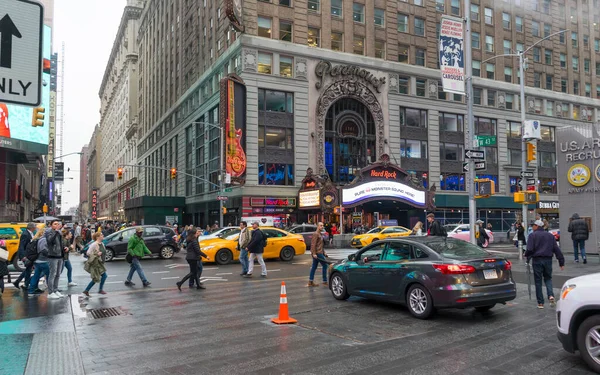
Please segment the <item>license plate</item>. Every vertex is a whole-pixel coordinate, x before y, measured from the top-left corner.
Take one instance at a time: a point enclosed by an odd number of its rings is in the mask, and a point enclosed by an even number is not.
[[[485,279],[497,279],[498,277],[497,273],[495,269],[486,269],[488,270],[483,270],[483,274]]]

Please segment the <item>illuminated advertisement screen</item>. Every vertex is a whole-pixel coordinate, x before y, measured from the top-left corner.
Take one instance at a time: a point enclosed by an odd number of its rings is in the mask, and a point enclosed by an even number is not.
[[[320,206],[320,190],[312,190],[310,191],[304,191],[299,193],[299,208],[316,207]]]
[[[47,154],[48,150],[49,124],[50,82],[51,35],[51,28],[44,25],[43,34],[43,54],[42,95],[42,99],[39,107],[32,107],[0,103],[0,147],[38,154]],[[34,120],[34,110],[37,115]]]
[[[393,181],[382,180],[364,183],[354,187],[348,188],[343,190],[343,204],[346,205],[358,204],[360,202],[367,201],[381,197],[402,200],[412,203],[416,205],[424,206],[425,204],[426,195],[424,191],[417,190],[409,186]]]

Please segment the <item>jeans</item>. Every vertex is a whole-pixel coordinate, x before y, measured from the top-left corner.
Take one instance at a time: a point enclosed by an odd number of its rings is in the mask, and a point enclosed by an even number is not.
[[[542,282],[542,277],[546,286],[548,298],[555,295],[553,294],[552,277],[552,257],[545,257],[543,258],[533,258],[532,263],[535,285],[536,293],[536,297],[538,304],[543,304],[544,300]]]
[[[254,253],[250,253],[248,269],[248,275],[251,275],[253,271],[254,265],[254,259],[257,258],[259,263],[261,266],[261,275],[267,276],[267,269],[265,263],[263,259],[263,255],[261,252],[260,254]]]
[[[195,260],[187,260],[188,263],[190,268],[190,272],[179,282],[179,285],[183,284],[186,280],[190,279],[191,280],[195,280],[195,281],[199,287],[200,286],[199,273],[199,267],[202,268],[202,264],[201,261]],[[190,281],[189,285],[193,287],[193,281]]]
[[[67,268],[67,273],[68,283],[71,283],[72,281],[72,266],[70,260],[64,260],[62,268],[61,273],[64,268]]]
[[[20,283],[20,281],[24,279],[26,289],[27,288],[28,288],[30,283],[33,269],[33,263],[30,264],[30,265],[25,268],[25,269],[19,276],[15,281],[15,285]]]
[[[242,266],[242,272],[245,274],[249,273],[248,272],[249,263],[248,256],[248,250],[246,249],[241,249],[240,252],[239,260]]]
[[[198,259],[197,264],[198,262],[197,266],[198,280],[199,280],[202,274],[203,268],[202,261]],[[195,278],[190,276],[189,280],[189,286],[192,287],[194,286]],[[192,273],[192,269],[190,264],[190,273]],[[190,262],[189,260],[188,263]]]
[[[317,255],[317,259],[313,258],[313,260],[309,278],[309,282],[314,280],[315,273],[318,267],[319,263],[322,265],[322,269],[323,275],[322,273],[323,282],[327,282],[327,271],[328,263],[326,262],[324,254],[315,254]]]
[[[130,266],[130,270],[127,279],[127,281],[131,282],[131,280],[136,270],[141,280],[144,284],[148,282],[141,266],[140,261],[137,257],[133,257],[133,258],[132,262]]]
[[[49,262],[49,277],[47,282],[48,286],[48,290],[49,294],[55,293],[58,289],[58,285],[63,264],[63,258],[50,258],[48,264]]]
[[[578,261],[579,256],[578,255],[580,250],[582,259],[586,260],[585,245],[585,240],[573,240],[574,256],[575,261]]]
[[[104,272],[101,276],[100,284],[99,287],[99,291],[103,291],[105,280],[106,282],[107,276],[106,272]],[[95,283],[92,279],[84,291],[89,292],[94,285],[95,285]]]
[[[30,281],[29,285],[28,292],[31,293],[38,289],[39,280],[44,273],[45,277],[48,282],[50,269],[48,262],[42,262],[40,263],[35,263],[34,275]]]

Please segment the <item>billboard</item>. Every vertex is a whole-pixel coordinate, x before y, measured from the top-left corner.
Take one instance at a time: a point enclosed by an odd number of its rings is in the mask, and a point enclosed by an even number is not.
[[[92,219],[95,220],[97,219],[97,215],[98,195],[98,189],[94,189],[92,190],[91,215]]]
[[[4,103],[0,103],[0,147],[26,152],[43,155],[48,153],[49,122],[48,117],[50,105],[50,69],[51,47],[51,28],[45,25],[43,31],[42,94],[40,107],[31,107]]]
[[[464,53],[464,37],[463,26],[464,22],[462,19],[446,16],[442,16],[440,31],[439,50],[439,58],[442,81],[443,91],[463,95],[465,95]]]
[[[225,142],[223,142],[225,149],[224,151],[225,155],[224,160],[228,183],[235,185],[244,185],[245,183],[247,161],[245,152],[246,144],[245,140],[246,126],[246,87],[241,78],[236,75],[232,74],[220,81],[220,99],[221,125],[224,129]]]

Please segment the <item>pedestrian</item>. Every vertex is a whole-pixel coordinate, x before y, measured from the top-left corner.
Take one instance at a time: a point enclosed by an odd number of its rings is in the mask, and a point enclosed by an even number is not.
[[[152,256],[152,254],[146,245],[142,237],[143,233],[143,227],[137,226],[135,235],[130,237],[127,248],[128,252],[128,261],[131,259],[130,271],[124,285],[131,286],[136,285],[131,280],[135,272],[137,272],[145,288],[146,287],[152,284],[147,280],[140,263],[140,260],[146,255]]]
[[[423,236],[423,224],[421,221],[417,221],[417,222],[413,228],[411,234],[417,236]]]
[[[482,248],[483,248],[485,244],[489,241],[489,237],[484,227],[484,222],[481,220],[476,220],[477,228],[479,234],[477,238],[477,245]]]
[[[263,256],[264,249],[266,245],[267,239],[263,232],[259,228],[259,223],[256,221],[252,223],[253,230],[251,234],[251,238],[249,243],[247,247],[250,254],[249,258],[248,271],[244,277],[251,278],[254,266],[254,259],[256,258],[261,266],[261,277],[266,278],[267,276],[267,269],[264,261]]]
[[[489,230],[491,233],[493,226],[492,228],[492,224],[488,222],[487,227],[486,226],[487,230]]]
[[[103,295],[107,294],[104,290],[104,285],[107,278],[106,269],[104,263],[106,250],[102,241],[104,237],[102,233],[95,233],[92,237],[94,241],[89,247],[87,254],[88,258],[84,266],[85,270],[90,273],[91,280],[83,292],[86,297],[90,297],[89,292],[94,285],[99,282],[99,294]]]
[[[248,246],[250,242],[250,233],[247,227],[247,221],[241,221],[240,226],[240,234],[238,240],[238,249],[240,252],[239,259],[242,266],[242,271],[241,276],[245,276],[248,272],[249,265],[248,256]]]
[[[29,283],[28,292],[29,296],[33,296],[43,294],[44,291],[39,288],[39,281],[43,273],[48,283],[50,267],[49,269],[48,248],[47,240],[45,236],[46,230],[40,229],[33,238],[32,243],[28,247],[27,252],[29,255],[33,247],[33,242],[36,246],[37,250],[37,257],[34,261],[34,274]],[[33,259],[28,255],[28,259]]]
[[[328,263],[326,260],[327,255],[324,250],[324,243],[321,232],[323,231],[324,227],[323,223],[319,222],[317,225],[317,229],[312,237],[311,246],[311,254],[313,259],[309,277],[308,287],[315,287],[319,285],[314,282],[314,276],[319,264],[323,265],[322,266],[322,273],[323,285],[327,285],[327,271]]]
[[[18,250],[18,257],[24,262],[25,268],[13,284],[18,290],[20,282],[24,279],[24,289],[28,288],[33,268],[33,261],[27,261],[26,256],[27,247],[31,242],[35,234],[36,230],[36,224],[32,222],[28,223],[25,231],[21,234]]]
[[[435,217],[433,213],[429,213],[426,217],[427,220],[429,224],[429,228],[427,232],[428,237],[429,236],[439,236],[446,237],[447,235],[446,231],[444,229],[436,219],[435,221]]]
[[[572,216],[568,226],[568,232],[570,232],[573,243],[574,255],[574,259],[576,263],[579,263],[579,251],[581,252],[581,256],[583,260],[583,264],[587,264],[587,261],[585,249],[585,242],[589,237],[589,227],[586,221],[579,216],[578,213],[574,213]]]
[[[63,264],[64,256],[64,252],[68,251],[68,247],[65,247],[63,243],[63,237],[61,231],[62,224],[57,220],[51,220],[51,228],[46,230],[44,236],[45,236],[48,250],[49,276],[47,280],[48,288],[48,299],[58,299],[64,297],[58,288],[59,280]]]
[[[72,277],[72,269],[73,271],[72,265],[69,259],[69,253],[75,246],[76,244],[70,245],[73,235],[71,231],[68,231],[66,228],[62,230],[63,240],[63,247],[66,247],[68,250],[64,252],[63,265],[60,272],[66,268],[67,270],[68,287],[75,286],[79,285],[77,283],[73,282]]]
[[[207,225],[203,233],[203,235],[209,235],[211,230],[210,226]]]
[[[542,278],[546,286],[548,299],[553,306],[555,302],[552,283],[552,259],[554,255],[557,257],[561,271],[564,269],[564,257],[553,235],[549,232],[544,231],[543,226],[543,221],[537,219],[532,226],[534,230],[528,238],[527,250],[524,255],[527,259],[528,264],[531,259],[534,276],[536,293],[536,297],[539,309],[544,309],[544,299],[542,285]]]
[[[200,277],[202,270],[202,266],[201,257],[208,258],[208,257],[205,253],[201,251],[198,241],[198,237],[201,232],[195,228],[188,230],[187,242],[188,244],[187,249],[186,260],[188,263],[191,271],[180,281],[175,284],[181,292],[181,287],[186,280],[193,278],[197,285],[196,289],[206,289],[200,281]],[[191,283],[190,287],[194,285]]]
[[[8,275],[8,281],[10,284],[10,274],[8,268],[8,259],[0,258],[0,297],[1,299],[3,292],[4,294],[4,277]],[[0,248],[2,248],[2,250],[6,251],[6,245],[4,240],[0,240]]]
[[[521,242],[523,247],[523,251],[525,251],[527,244],[526,238],[525,235],[525,229],[522,222],[517,222],[516,225],[516,230],[517,232],[515,237],[516,237],[515,245],[518,249],[519,245],[519,242]]]
[[[78,225],[76,221],[73,236],[73,243],[74,245],[73,250],[78,251],[84,246],[81,244],[82,240],[82,226]]]

